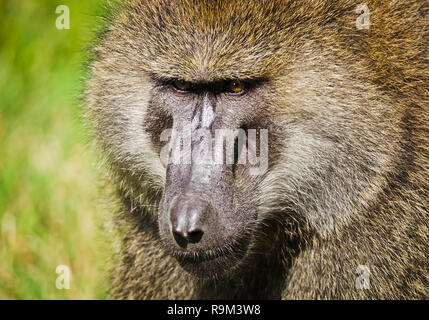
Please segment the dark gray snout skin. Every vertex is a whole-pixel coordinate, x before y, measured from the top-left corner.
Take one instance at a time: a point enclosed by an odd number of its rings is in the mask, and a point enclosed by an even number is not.
[[[235,238],[233,215],[234,211],[233,165],[223,163],[215,163],[214,156],[215,130],[230,127],[221,113],[216,108],[216,98],[207,94],[192,108],[188,108],[173,118],[173,131],[170,142],[170,162],[167,166],[166,183],[160,217],[161,232],[165,240],[177,251],[183,253],[197,253],[204,254],[210,252],[214,252],[230,245],[230,241]],[[190,148],[186,149],[186,138],[190,143]]]

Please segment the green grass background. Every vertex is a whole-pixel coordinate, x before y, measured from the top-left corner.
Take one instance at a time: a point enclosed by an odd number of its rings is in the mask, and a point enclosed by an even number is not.
[[[79,97],[82,88],[83,64],[85,50],[93,33],[102,0],[0,0],[0,299],[101,299],[106,298],[108,262],[111,256],[109,238],[102,225],[108,209],[99,202],[100,191],[97,185],[98,175],[94,155],[87,143],[89,134],[80,120]],[[67,290],[58,290],[55,285],[57,265],[68,265],[71,271],[71,288]],[[56,30],[55,23],[57,16],[55,10],[58,5],[67,5],[70,9],[71,30]]]

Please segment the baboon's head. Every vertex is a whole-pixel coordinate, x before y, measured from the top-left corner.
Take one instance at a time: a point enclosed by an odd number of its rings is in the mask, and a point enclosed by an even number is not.
[[[338,14],[331,4],[324,6],[311,1],[158,1],[134,1],[118,15],[96,50],[97,58],[92,67],[93,78],[89,81],[88,103],[97,138],[108,156],[122,192],[137,205],[147,209],[144,213],[156,215],[157,227],[164,246],[187,271],[199,276],[216,275],[237,266],[269,230],[264,229],[267,219],[280,222],[301,221],[316,232],[327,234],[350,221],[349,207],[367,204],[377,191],[369,186],[383,184],[379,177],[389,168],[394,138],[398,131],[393,130],[399,117],[370,82],[370,74],[361,62],[333,40],[338,32],[330,15]],[[337,20],[352,28],[356,18],[352,8]]]

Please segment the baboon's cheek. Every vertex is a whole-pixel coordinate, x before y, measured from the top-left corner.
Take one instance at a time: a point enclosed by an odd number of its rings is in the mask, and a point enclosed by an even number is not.
[[[154,147],[155,151],[159,154],[165,145],[167,141],[163,138],[168,131],[173,127],[173,118],[166,112],[162,109],[152,104],[150,104],[147,110],[144,118],[144,122],[142,125],[145,131],[149,134],[151,138],[151,142]]]

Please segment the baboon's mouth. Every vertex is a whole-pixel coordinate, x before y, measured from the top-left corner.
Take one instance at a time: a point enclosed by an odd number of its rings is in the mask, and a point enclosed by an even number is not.
[[[229,248],[228,249],[221,248],[208,252],[193,253],[189,252],[185,253],[174,253],[173,255],[182,267],[185,270],[191,274],[201,278],[213,277],[224,273],[238,265],[240,261],[244,256],[246,252],[247,246],[246,247],[234,248]]]
[[[215,251],[217,252],[213,252],[191,253],[177,253],[173,255],[180,261],[186,263],[192,263],[196,264],[208,261],[210,261],[225,257],[232,254],[228,252],[219,249]]]

